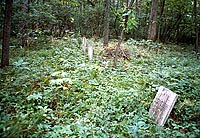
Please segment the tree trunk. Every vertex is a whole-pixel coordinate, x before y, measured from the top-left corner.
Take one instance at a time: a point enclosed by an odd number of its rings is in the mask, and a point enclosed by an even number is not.
[[[118,44],[116,47],[115,52],[115,56],[113,62],[113,67],[116,67],[117,65],[118,54],[120,49],[120,46],[124,39],[124,31],[126,30],[128,18],[128,14],[126,17],[125,15],[125,19],[124,24],[125,24],[121,31],[121,32]],[[129,9],[133,6],[134,0],[131,1],[129,5],[129,0],[126,1],[126,8],[127,6],[126,11],[127,14],[128,10]]]
[[[139,1],[137,0],[135,2],[135,6],[136,18],[138,19],[140,17],[139,8]],[[137,30],[139,30],[135,32],[135,38],[137,39],[139,37],[140,33],[140,28],[141,24],[140,26],[140,20],[138,20],[138,25]]]
[[[4,16],[5,14],[4,19],[3,35],[2,47],[2,51],[1,66],[2,68],[9,65],[9,41],[10,37],[11,23],[11,16],[12,6],[13,0],[6,0],[6,6]]]
[[[22,43],[22,47],[27,47],[28,43],[27,42],[28,35],[27,37],[27,24],[28,23],[24,22],[23,26],[22,39],[21,37]],[[27,11],[26,3],[24,0],[22,4],[22,9],[23,13],[26,13]]]
[[[109,27],[110,13],[110,0],[106,0],[106,8],[105,13],[104,26],[104,30],[103,34],[104,40],[103,44],[104,46],[108,46],[109,40]]]
[[[160,39],[161,29],[162,17],[164,9],[165,4],[165,0],[160,0],[160,12],[159,19],[158,32],[157,42],[160,42]]]
[[[197,0],[194,0],[194,16],[195,28],[196,36],[195,45],[194,49],[196,53],[198,53],[198,49],[199,37],[199,30],[197,20]]]
[[[156,20],[157,16],[158,4],[158,0],[152,0],[152,5],[150,19],[150,23],[148,33],[148,40],[151,40],[156,41],[156,31],[157,33],[156,28],[157,23],[156,25],[157,18]]]
[[[176,31],[182,19],[182,14],[179,14],[176,19],[177,20],[173,22],[175,23],[168,24],[168,27],[164,30],[166,30],[164,34],[163,33],[164,38],[163,36],[165,42],[168,41],[171,36],[172,33],[173,35],[173,32],[175,29]]]
[[[138,0],[136,0],[135,4],[135,8],[137,17],[139,17],[139,4]]]
[[[114,27],[113,25],[115,32],[116,36],[120,35],[119,34],[117,27],[117,24],[118,16],[115,15]],[[117,1],[117,3],[115,9],[117,11],[119,9],[120,1]]]
[[[30,8],[31,0],[28,0],[28,13],[30,13]]]

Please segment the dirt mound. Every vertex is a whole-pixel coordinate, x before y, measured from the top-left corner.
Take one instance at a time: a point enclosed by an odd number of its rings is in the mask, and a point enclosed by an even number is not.
[[[130,53],[129,49],[128,49],[121,47],[120,47],[119,51],[117,56],[118,56],[119,59],[130,60]],[[107,58],[111,58],[115,57],[115,53],[116,47],[114,46],[107,46],[109,47],[104,47],[103,51],[104,49],[104,55],[103,56]]]

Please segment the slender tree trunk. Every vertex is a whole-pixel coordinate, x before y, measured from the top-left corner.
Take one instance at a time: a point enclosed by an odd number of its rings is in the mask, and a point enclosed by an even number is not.
[[[104,26],[104,30],[103,34],[104,40],[103,44],[104,46],[108,46],[109,40],[109,27],[110,13],[110,0],[106,0],[106,8],[105,13]]]
[[[197,0],[194,0],[194,16],[195,28],[196,36],[195,45],[194,49],[196,53],[198,53],[198,49],[199,37],[199,30],[197,20]]]
[[[118,44],[116,47],[115,52],[115,56],[113,62],[113,67],[116,67],[117,65],[118,54],[120,49],[120,46],[124,39],[124,31],[126,30],[128,18],[128,14],[125,18],[125,23],[123,24],[125,24],[121,31],[121,32]],[[126,12],[128,12],[128,8],[129,9],[133,6],[134,0],[131,1],[129,5],[129,0],[127,0],[126,3],[126,8],[127,6]]]
[[[158,4],[158,0],[152,0],[152,5],[150,17],[150,23],[148,33],[148,40],[151,40],[156,41],[156,31],[157,33],[156,29],[157,23],[156,24],[157,20],[157,16]]]
[[[28,41],[28,23],[26,22],[24,22],[22,36],[21,40],[22,40],[21,44],[22,42],[22,47],[24,47],[24,48],[28,46],[29,46],[30,43]],[[27,1],[23,1],[22,6],[22,10],[24,13],[28,13],[29,15],[30,11],[30,5],[32,1],[30,0],[28,0],[28,4]],[[26,4],[27,2],[27,6]]]
[[[135,4],[136,14],[138,17],[139,15],[139,4],[138,0],[136,0]]]
[[[28,23],[24,22],[23,27],[23,31],[21,40],[22,40],[21,44],[22,42],[22,47],[27,47],[28,43],[27,42],[28,35],[27,37],[27,24]],[[23,13],[26,13],[27,11],[26,3],[24,0],[22,4],[22,9]]]
[[[136,18],[139,18],[140,15],[139,10],[139,1],[137,0],[135,2],[135,4]],[[138,25],[137,30],[139,30],[135,32],[135,38],[137,39],[139,37],[141,30],[140,32],[141,23],[140,25],[140,20],[138,20]]]
[[[117,58],[119,57],[117,57],[119,52],[121,43],[122,43],[124,38],[124,34],[125,28],[123,28],[121,32],[120,38],[115,51],[115,55],[113,63],[113,67],[116,67],[117,63]]]
[[[119,33],[117,28],[117,24],[118,16],[115,16],[114,26],[115,30],[114,28],[116,36],[118,36]],[[120,3],[120,1],[117,1],[117,4],[115,8],[115,11],[117,11],[119,7]]]
[[[10,37],[11,23],[11,16],[12,8],[13,0],[6,0],[6,6],[4,16],[5,14],[4,19],[3,35],[2,47],[2,51],[1,66],[2,68],[9,65],[9,41]]]
[[[169,28],[168,26],[164,35],[163,34],[164,38],[164,41],[168,41],[171,36],[171,35],[175,29],[176,31],[177,29],[177,28],[179,25],[182,19],[182,14],[179,14],[177,17],[176,21],[170,25],[168,23]]]
[[[28,0],[28,13],[30,13],[30,8],[31,0]]]
[[[160,12],[159,19],[158,32],[157,42],[160,42],[161,28],[162,21],[162,17],[164,9],[165,4],[165,0],[160,0]]]

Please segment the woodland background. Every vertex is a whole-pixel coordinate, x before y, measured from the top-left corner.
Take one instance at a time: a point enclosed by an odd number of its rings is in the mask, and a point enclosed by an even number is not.
[[[0,137],[97,137],[160,137],[164,138],[175,137],[185,137],[194,138],[200,136],[200,79],[199,52],[198,48],[199,44],[200,2],[196,0],[0,0],[0,36],[2,45],[0,45],[1,66],[0,73]],[[164,127],[158,127],[148,111],[157,91],[160,86],[165,86],[179,95],[176,103]],[[87,39],[87,47],[93,46],[93,59],[89,60],[86,53],[82,52],[83,36]]]
[[[109,29],[109,38],[113,38],[118,39],[124,22],[127,22],[127,28],[126,39],[131,38],[139,40],[148,38],[149,26],[156,23],[156,27],[154,27],[155,33],[153,41],[164,42],[182,43],[193,44],[194,46],[196,39],[196,32],[198,31],[200,19],[199,14],[199,5],[197,0],[131,0],[111,0],[107,1],[99,0],[51,0],[24,0],[15,0],[13,2],[11,26],[11,36],[14,37],[17,43],[12,41],[11,44],[25,46],[30,45],[36,41],[49,41],[50,36],[57,37],[62,37],[66,35],[74,35],[98,38],[102,38],[106,26],[105,21],[109,18]],[[3,35],[3,23],[5,7],[5,3],[1,0],[1,12],[0,16],[1,24],[1,38]],[[110,12],[109,16],[105,14]],[[127,21],[124,20],[128,17]],[[150,12],[152,8],[153,12]]]

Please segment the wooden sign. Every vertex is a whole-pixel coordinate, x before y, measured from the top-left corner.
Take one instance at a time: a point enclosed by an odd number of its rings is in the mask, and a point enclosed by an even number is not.
[[[168,89],[162,86],[161,86],[158,91],[158,92],[155,97],[149,111],[150,113],[151,114],[152,114],[156,121],[156,124],[160,126],[164,126],[165,123],[178,97],[179,96]]]

